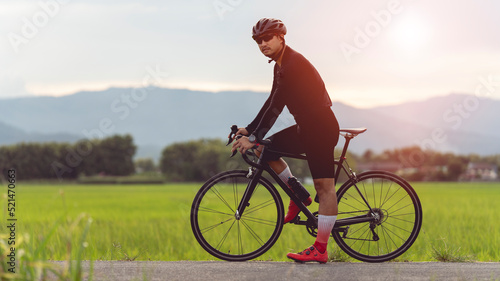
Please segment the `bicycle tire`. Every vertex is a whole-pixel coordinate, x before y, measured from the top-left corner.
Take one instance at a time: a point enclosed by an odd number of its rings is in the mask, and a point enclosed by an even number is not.
[[[369,213],[369,209],[362,199],[355,187],[357,186],[372,208],[379,217],[377,221],[350,225],[346,233],[333,229],[332,234],[339,247],[350,256],[363,262],[382,262],[394,259],[408,250],[417,238],[422,224],[422,209],[420,201],[416,193],[409,183],[397,175],[384,171],[370,171],[359,174],[356,181],[351,180],[342,185],[337,193],[339,210],[338,219]],[[376,237],[374,233],[378,236],[378,242]],[[370,227],[374,227],[373,232]]]
[[[234,170],[221,173],[211,178],[200,188],[193,201],[190,218],[193,234],[202,248],[215,257],[229,261],[244,261],[256,258],[271,248],[280,236],[283,227],[284,213],[284,207],[279,193],[269,181],[264,178],[260,178],[247,207],[240,219],[235,216],[241,198],[250,180],[247,176],[248,171],[240,170]]]

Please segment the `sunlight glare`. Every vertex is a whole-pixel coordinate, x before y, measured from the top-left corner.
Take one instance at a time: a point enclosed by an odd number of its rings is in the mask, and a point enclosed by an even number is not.
[[[429,30],[422,18],[408,10],[406,14],[400,14],[401,18],[394,21],[394,25],[391,34],[391,38],[394,43],[401,51],[409,53],[413,53],[418,51],[423,48],[427,44],[429,37]]]

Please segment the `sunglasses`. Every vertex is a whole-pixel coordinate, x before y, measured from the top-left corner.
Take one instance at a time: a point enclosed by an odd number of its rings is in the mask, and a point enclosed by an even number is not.
[[[260,37],[253,39],[258,43],[256,44],[261,44],[263,40],[264,41],[267,42],[274,38],[274,36],[277,34],[266,34],[268,35],[264,35]]]

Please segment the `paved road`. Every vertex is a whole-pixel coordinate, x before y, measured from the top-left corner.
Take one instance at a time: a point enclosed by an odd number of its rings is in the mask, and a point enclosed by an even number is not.
[[[302,264],[291,262],[242,262],[204,261],[179,261],[175,262],[145,261],[134,262],[120,261],[96,261],[94,265],[93,280],[198,280],[331,280],[379,280],[383,281],[390,280],[461,280],[500,280],[500,263],[455,263],[421,262],[402,263],[398,262],[390,262],[379,264],[355,263]],[[85,272],[89,271],[88,263],[84,265]]]

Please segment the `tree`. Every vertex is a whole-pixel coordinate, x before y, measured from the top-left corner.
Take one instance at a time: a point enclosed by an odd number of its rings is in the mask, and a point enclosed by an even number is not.
[[[122,136],[118,135],[116,135],[100,140],[95,139],[90,141],[86,140],[79,141],[74,147],[91,146],[88,153],[84,153],[87,155],[82,155],[83,160],[82,164],[79,168],[79,172],[88,175],[103,174],[108,175],[121,176],[133,174],[135,170],[133,160],[133,156],[136,151],[136,147],[133,143],[133,138],[129,135]]]
[[[249,165],[244,162],[239,154],[230,159],[230,147],[227,147],[223,141],[218,139],[201,139],[203,140],[190,141],[182,143],[175,143],[164,148],[160,161],[160,169],[167,179],[174,181],[205,181],[215,174],[226,170],[239,169],[246,169]]]
[[[104,172],[111,175],[118,175],[116,176],[129,175],[135,172],[135,168],[133,162],[133,157],[136,151],[136,147],[133,143],[133,139],[131,135],[126,135],[122,136],[116,135],[102,140],[99,147],[102,154],[102,158],[105,162]]]
[[[136,148],[130,135],[120,136],[116,135],[102,140],[82,140],[74,144],[64,143],[21,143],[13,145],[0,147],[0,170],[15,169],[19,171],[18,174],[20,179],[74,179],[81,173],[91,175],[103,172],[110,175],[128,175],[134,172],[134,166],[132,160]]]
[[[455,181],[458,180],[460,175],[464,172],[466,168],[466,164],[462,163],[464,162],[457,158],[455,158],[450,161],[447,166],[448,172],[448,176],[447,180]]]
[[[140,158],[135,161],[135,169],[137,173],[151,173],[156,172],[156,166],[152,158]]]
[[[374,156],[374,152],[371,149],[367,149],[363,154],[362,157],[362,161],[367,162],[373,161],[372,160]]]

